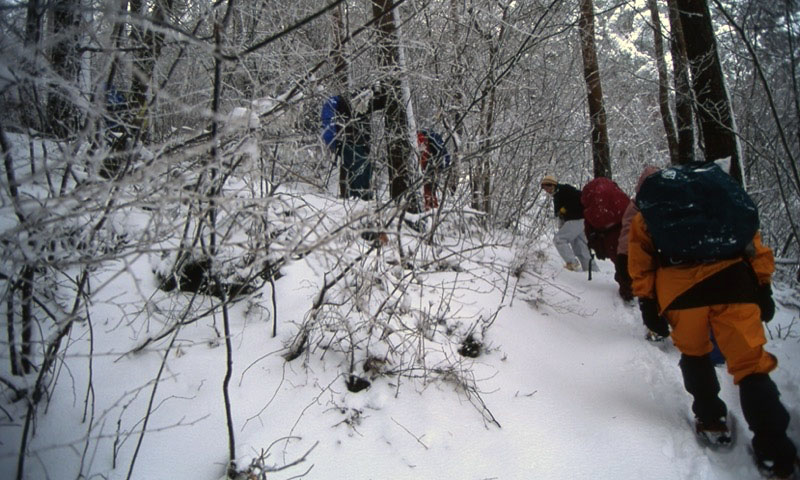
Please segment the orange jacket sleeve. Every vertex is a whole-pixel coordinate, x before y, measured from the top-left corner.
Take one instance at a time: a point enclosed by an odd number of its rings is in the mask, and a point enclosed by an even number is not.
[[[655,282],[656,278],[657,263],[655,255],[655,248],[646,228],[644,220],[641,213],[637,213],[632,219],[628,240],[628,268],[632,281],[633,292],[636,297],[656,298]]]
[[[753,242],[755,249],[755,253],[749,260],[757,276],[759,285],[767,285],[771,283],[771,276],[775,269],[775,264],[773,252],[770,248],[764,245],[761,240],[761,235],[757,232],[753,240]]]

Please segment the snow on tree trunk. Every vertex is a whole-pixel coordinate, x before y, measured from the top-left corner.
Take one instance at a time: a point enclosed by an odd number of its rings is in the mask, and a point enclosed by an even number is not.
[[[51,64],[58,78],[48,99],[47,111],[50,122],[51,131],[58,136],[65,137],[76,131],[80,121],[78,113],[72,100],[74,93],[73,86],[77,84],[80,73],[80,56],[78,52],[79,45],[81,16],[79,2],[75,0],[59,0],[52,5],[53,19],[53,38],[58,39],[51,53]]]
[[[692,108],[693,101],[688,70],[688,62],[682,26],[676,0],[668,0],[670,25],[671,29],[671,52],[674,74],[676,122],[679,154],[677,164],[685,164],[694,160],[695,133],[694,128],[694,118]]]
[[[587,94],[591,125],[591,132],[594,176],[611,178],[610,152],[602,90],[594,39],[594,17],[592,0],[581,0],[579,26],[581,41],[584,70],[584,77],[587,89]]]
[[[379,32],[379,59],[381,68],[388,74],[388,78],[384,81],[384,89],[386,94],[385,121],[388,138],[387,146],[389,163],[390,195],[393,200],[400,200],[406,195],[410,188],[411,171],[410,162],[412,152],[411,145],[409,141],[407,104],[403,102],[402,69],[399,44],[394,14],[395,7],[393,0],[372,0],[373,14],[378,20],[377,25]],[[416,196],[412,196],[408,209],[416,214],[420,211]]]
[[[705,160],[710,161],[727,158],[731,158],[729,174],[741,184],[742,180],[741,158],[736,138],[736,132],[730,98],[727,91],[720,61],[709,10],[705,0],[677,0],[693,82],[692,86],[697,104],[697,112],[705,153]]]
[[[659,85],[658,86],[660,111],[665,131],[669,151],[670,155],[671,163],[678,165],[680,157],[679,145],[675,127],[669,102],[668,74],[664,54],[664,49],[662,35],[661,21],[656,0],[649,0],[649,7],[651,14],[652,26],[654,34],[654,51],[657,68]]]

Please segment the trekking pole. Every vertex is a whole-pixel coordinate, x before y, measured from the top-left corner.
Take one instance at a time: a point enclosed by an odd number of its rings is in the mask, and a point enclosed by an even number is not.
[[[338,157],[334,155],[334,160],[331,162],[332,164],[330,169],[325,179],[325,181],[324,185],[327,190],[329,180],[332,177],[333,171],[337,166],[338,164]]]
[[[588,272],[588,281],[592,281],[592,264],[594,260],[595,256],[593,250],[589,250],[590,252],[590,256]]]

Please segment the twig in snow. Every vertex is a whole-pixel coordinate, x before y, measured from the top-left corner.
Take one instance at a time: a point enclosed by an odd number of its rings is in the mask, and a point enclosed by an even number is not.
[[[390,417],[394,423],[400,427],[404,430],[410,435],[421,445],[427,450],[430,448],[427,445],[422,442],[421,437],[418,437],[415,435],[407,428],[398,422],[392,417]]]

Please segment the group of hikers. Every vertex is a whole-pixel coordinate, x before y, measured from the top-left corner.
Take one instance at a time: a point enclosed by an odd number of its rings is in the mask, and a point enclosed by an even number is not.
[[[347,95],[335,95],[328,98],[323,105],[321,115],[323,141],[338,161],[340,167],[339,184],[340,196],[347,198],[357,198],[370,201],[374,196],[372,181],[373,167],[370,157],[371,129],[371,117],[374,112],[384,109],[386,105],[386,95],[372,88],[364,88],[350,99]],[[450,155],[440,134],[430,129],[420,129],[416,134],[419,162],[422,173],[422,186],[424,209],[429,210],[439,207],[438,191],[451,163]]]
[[[542,177],[541,188],[551,196],[559,226],[553,242],[568,271],[599,271],[596,259],[613,261],[619,296],[628,303],[637,298],[648,341],[662,341],[669,337],[681,353],[679,364],[686,391],[691,395],[696,435],[712,447],[729,446],[734,438],[726,405],[719,397],[720,387],[714,366],[725,364],[739,390],[742,411],[752,434],[752,452],[760,472],[770,478],[792,478],[797,464],[797,449],[787,435],[790,417],[769,374],[777,365],[777,358],[765,350],[766,338],[762,322],[770,322],[775,312],[770,280],[775,267],[772,250],[761,242],[757,209],[738,183],[713,162],[661,168],[648,164],[639,175],[633,200],[611,179],[599,177],[578,189],[549,175]],[[385,96],[367,88],[350,99],[341,95],[330,97],[322,108],[323,140],[340,163],[340,196],[373,199],[370,127],[372,113],[385,107]],[[442,137],[429,129],[416,132],[422,177],[425,210],[438,207],[437,182],[451,162]]]
[[[541,181],[541,188],[552,197],[559,227],[553,241],[568,270],[593,271],[595,258],[612,260],[620,296],[628,302],[637,297],[648,340],[659,341],[669,337],[681,353],[679,364],[686,391],[691,395],[696,435],[712,447],[731,445],[733,437],[726,404],[719,397],[720,388],[714,363],[725,364],[739,390],[741,408],[752,435],[752,454],[761,473],[768,478],[792,478],[798,463],[796,446],[787,435],[790,417],[769,374],[777,365],[777,358],[765,350],[766,339],[763,324],[770,321],[776,312],[770,283],[775,264],[772,250],[761,242],[757,209],[739,184],[713,162],[663,168],[647,165],[638,180],[633,200],[608,178],[595,178],[580,190],[547,174]]]
[[[554,238],[556,250],[565,262],[565,267],[569,270],[598,271],[594,258],[611,260],[615,267],[615,279],[618,284],[620,297],[629,302],[633,297],[631,277],[628,273],[628,234],[633,216],[637,213],[636,204],[616,183],[607,178],[599,177],[589,182],[580,190],[569,184],[558,183],[554,176],[548,175],[541,180],[541,187],[548,194],[552,196],[555,214],[559,221],[559,228]],[[659,169],[655,167],[647,167],[643,172],[639,184],[650,174]]]

